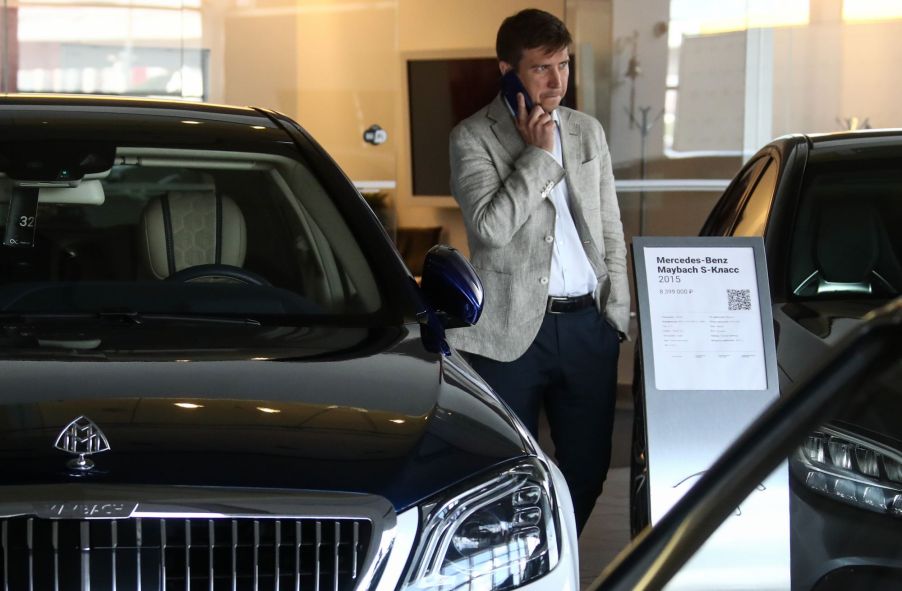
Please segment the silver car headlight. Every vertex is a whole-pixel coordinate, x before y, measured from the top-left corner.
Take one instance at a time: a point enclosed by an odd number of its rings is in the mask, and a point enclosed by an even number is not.
[[[809,489],[839,501],[875,512],[902,517],[902,453],[889,447],[857,434],[833,427],[822,427],[810,435],[797,452],[791,463],[793,470]]]
[[[483,479],[480,483],[456,490],[424,505],[421,510],[423,526],[417,550],[405,580],[404,590],[449,591],[453,589],[478,589],[482,591],[503,591],[521,586],[548,573],[558,563],[560,552],[560,526],[550,476],[540,460],[523,461]]]

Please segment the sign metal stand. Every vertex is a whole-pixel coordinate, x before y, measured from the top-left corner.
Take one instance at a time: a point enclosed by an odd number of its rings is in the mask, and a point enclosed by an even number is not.
[[[632,243],[642,354],[650,511],[651,523],[657,522],[753,419],[779,395],[774,329],[763,239],[757,238],[696,237],[692,238],[636,237]],[[755,588],[784,589],[790,588],[788,471],[785,463],[752,493],[669,585],[669,589],[732,589],[740,581],[754,581]]]

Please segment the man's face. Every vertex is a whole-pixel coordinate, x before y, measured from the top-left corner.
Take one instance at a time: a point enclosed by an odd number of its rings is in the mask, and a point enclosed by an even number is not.
[[[567,90],[569,77],[569,67],[570,59],[567,47],[549,54],[547,48],[536,48],[524,50],[516,73],[520,78],[534,103],[541,105],[546,112],[550,113],[559,106]],[[512,67],[505,62],[501,62],[502,74]]]

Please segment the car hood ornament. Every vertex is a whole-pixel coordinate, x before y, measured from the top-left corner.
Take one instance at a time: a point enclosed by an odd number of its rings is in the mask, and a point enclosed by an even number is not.
[[[94,466],[94,462],[85,456],[110,450],[110,446],[104,434],[96,424],[85,416],[79,416],[62,429],[54,444],[55,448],[78,456],[69,461],[67,466],[72,469],[84,471],[91,470]]]

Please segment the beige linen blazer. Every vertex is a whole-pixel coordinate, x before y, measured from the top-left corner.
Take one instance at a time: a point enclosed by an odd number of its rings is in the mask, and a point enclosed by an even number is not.
[[[447,331],[448,340],[455,348],[501,361],[511,361],[521,356],[536,337],[545,313],[554,236],[555,208],[548,196],[557,182],[567,182],[571,212],[584,249],[599,281],[595,296],[600,311],[617,330],[627,334],[630,308],[625,246],[608,147],[601,124],[595,118],[567,108],[559,107],[564,168],[541,148],[526,145],[517,131],[511,113],[500,94],[491,103],[456,126],[450,137],[451,189],[462,210],[472,262],[484,285],[485,308],[477,326]]]

